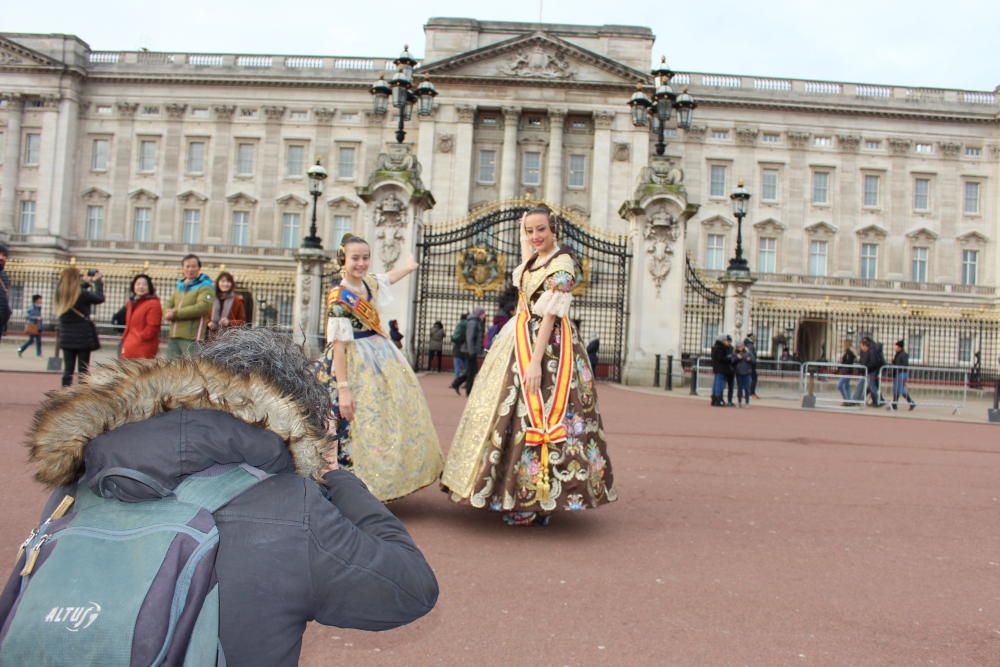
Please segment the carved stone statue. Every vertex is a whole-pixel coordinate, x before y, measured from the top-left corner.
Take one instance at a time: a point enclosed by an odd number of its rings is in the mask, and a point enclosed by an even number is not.
[[[509,76],[525,78],[545,78],[558,79],[571,78],[576,74],[563,53],[546,51],[541,45],[536,45],[528,52],[521,52],[505,65],[499,68],[500,73]]]
[[[377,231],[377,238],[380,243],[380,257],[386,269],[391,270],[400,256],[404,237],[401,230],[405,225],[405,205],[395,192],[389,192],[374,208],[374,220]]]
[[[657,297],[659,297],[662,286],[672,266],[672,261],[674,253],[674,245],[680,236],[680,226],[674,216],[669,213],[665,208],[659,208],[648,212],[643,234],[646,245],[646,251],[650,256],[648,269],[657,291]]]

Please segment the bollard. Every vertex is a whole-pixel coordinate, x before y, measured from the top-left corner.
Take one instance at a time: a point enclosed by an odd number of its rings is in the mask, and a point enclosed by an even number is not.
[[[654,382],[654,387],[660,387],[661,354],[656,354],[655,357]]]
[[[993,403],[993,407],[988,410],[988,421],[992,423],[1000,423],[1000,378],[998,378],[996,382]]]
[[[808,373],[807,382],[807,392],[805,396],[803,396],[801,408],[816,408],[815,385],[815,370]]]
[[[48,358],[47,367],[47,371],[62,372],[62,360],[60,350],[60,336],[58,328],[56,331],[54,355]]]
[[[696,358],[693,364],[692,362],[691,370],[692,376],[690,386],[690,395],[696,396],[698,392],[698,367],[697,360]]]
[[[673,359],[673,355],[668,355],[667,360],[667,374],[665,380],[665,386],[667,391],[672,391],[673,387],[672,376]]]

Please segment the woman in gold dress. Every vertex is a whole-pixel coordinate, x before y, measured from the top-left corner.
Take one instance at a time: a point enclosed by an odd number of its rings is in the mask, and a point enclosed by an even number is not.
[[[383,274],[369,274],[370,248],[366,241],[353,235],[346,235],[338,252],[342,275],[327,296],[327,344],[317,376],[329,389],[335,407],[331,428],[338,443],[338,461],[341,467],[350,470],[363,481],[374,495],[384,502],[403,497],[437,481],[443,466],[439,442],[424,395],[408,362],[389,338],[381,323],[378,310],[392,303],[389,287],[416,269],[418,265],[412,258],[403,266]]]
[[[577,274],[577,264],[571,252],[558,246],[554,218],[548,208],[531,209],[520,221],[523,263],[513,271],[513,280],[519,289],[518,311],[493,340],[456,433],[446,463],[442,483],[455,502],[504,513],[504,521],[510,525],[547,524],[552,512],[591,509],[617,499],[591,368],[584,347],[568,316]]]

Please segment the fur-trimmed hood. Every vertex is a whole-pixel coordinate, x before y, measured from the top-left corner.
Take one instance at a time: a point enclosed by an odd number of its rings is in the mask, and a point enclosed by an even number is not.
[[[301,407],[260,375],[238,376],[209,361],[190,359],[168,362],[161,359],[145,360],[131,359],[95,366],[80,385],[50,393],[36,414],[29,436],[30,460],[38,465],[36,480],[49,487],[76,483],[83,474],[86,448],[92,440],[122,427],[147,421],[171,411],[219,411],[249,425],[276,435],[286,445],[298,474],[320,480],[320,472],[325,466],[324,455],[334,444],[307,419]]]

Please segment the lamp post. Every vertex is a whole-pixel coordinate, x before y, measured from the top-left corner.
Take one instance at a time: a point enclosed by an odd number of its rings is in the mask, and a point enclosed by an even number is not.
[[[307,170],[307,174],[309,181],[309,191],[313,199],[313,208],[309,235],[304,238],[302,244],[302,248],[322,249],[321,239],[317,234],[317,215],[318,199],[323,193],[326,179],[328,175],[326,169],[322,167],[320,159],[317,158],[315,164]]]
[[[395,135],[397,143],[403,143],[405,136],[405,122],[411,120],[413,107],[417,105],[419,114],[423,116],[429,115],[433,112],[434,97],[438,94],[434,86],[429,80],[425,79],[414,89],[413,74],[417,62],[411,55],[406,44],[401,55],[393,61],[397,68],[396,72],[387,83],[382,75],[371,87],[370,92],[373,97],[373,112],[380,116],[386,114],[390,103],[398,111],[398,125]]]
[[[740,180],[736,189],[731,193],[730,198],[732,202],[734,216],[737,218],[737,225],[738,227],[735,254],[730,260],[727,271],[749,274],[750,271],[748,261],[743,257],[742,236],[742,222],[747,213],[747,206],[751,196],[749,192],[744,186],[744,182]]]
[[[627,102],[631,109],[633,124],[637,126],[645,126],[649,121],[651,131],[657,135],[656,154],[660,156],[664,155],[666,144],[665,137],[666,123],[670,120],[672,109],[677,108],[677,126],[682,129],[690,129],[694,109],[697,105],[693,97],[685,90],[678,96],[669,85],[675,74],[667,65],[665,57],[661,57],[661,64],[650,72],[654,78],[654,92],[652,100],[644,92],[642,83],[637,85],[637,90]]]

